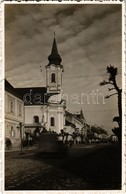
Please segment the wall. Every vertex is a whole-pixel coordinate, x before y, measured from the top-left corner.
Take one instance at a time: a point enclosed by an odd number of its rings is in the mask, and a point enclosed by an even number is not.
[[[33,124],[34,122],[33,116],[34,118],[34,116],[38,116],[39,117],[39,121],[41,124],[42,120],[42,116],[43,114],[45,118],[46,114],[45,116],[45,110],[43,110],[47,107],[45,106],[41,106],[43,105],[38,106],[40,105],[37,106],[33,105],[34,106],[30,105],[32,106],[25,106],[25,124]]]
[[[16,97],[10,93],[9,92],[5,92],[5,139],[8,138],[10,139],[12,143],[12,147],[18,147],[20,144],[20,132],[18,128],[16,127],[19,125],[19,121],[20,122],[24,123],[24,106],[23,101]]]
[[[45,125],[48,131],[50,130],[52,131],[56,131],[58,134],[62,128],[63,130],[64,124],[64,107],[63,109],[62,105],[53,104],[49,104],[49,106],[45,105],[41,106],[25,106],[25,124],[32,124],[34,123],[34,119],[33,118],[35,115],[39,117],[39,122],[42,123],[46,123],[46,125]],[[50,121],[52,116],[53,118],[54,116],[55,121],[55,125],[53,126],[52,127]],[[44,114],[44,118],[43,120],[43,116]]]
[[[48,131],[49,129],[53,131],[57,131],[55,132],[60,133],[61,129],[65,128],[64,127],[65,122],[64,113],[64,109],[62,105],[52,104],[50,104],[47,109],[46,111],[47,117],[47,127]],[[55,119],[55,126],[51,126],[51,122],[50,121],[51,117],[54,117]]]

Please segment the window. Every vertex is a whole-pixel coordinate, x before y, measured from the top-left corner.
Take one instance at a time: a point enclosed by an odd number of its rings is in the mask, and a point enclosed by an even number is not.
[[[14,137],[15,136],[15,132],[14,131],[13,126],[11,126],[11,137]]]
[[[18,116],[22,117],[22,105],[19,101],[18,104]]]
[[[51,77],[51,81],[52,83],[56,82],[55,77],[55,73],[52,73]]]
[[[39,123],[39,117],[38,116],[34,116],[34,123]]]
[[[10,107],[12,114],[13,112],[13,102],[11,101]]]
[[[19,105],[19,116],[23,115],[20,113],[22,112],[21,109],[21,105]]]
[[[54,117],[51,117],[50,122],[51,122],[51,126],[55,126],[55,121]]]
[[[8,98],[8,102],[9,104],[8,109],[9,113],[15,114],[15,102],[14,98],[13,98],[9,96]]]
[[[10,104],[10,112],[13,113],[14,113],[14,103],[11,99]]]

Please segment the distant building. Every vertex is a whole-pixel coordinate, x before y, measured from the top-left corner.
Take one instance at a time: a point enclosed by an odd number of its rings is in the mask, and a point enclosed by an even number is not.
[[[107,140],[108,136],[108,135],[107,131],[100,127],[96,126],[92,126],[94,125],[90,126],[90,129],[88,129],[88,136],[87,134],[88,140],[90,140],[92,142],[102,142],[103,140]]]
[[[84,117],[83,114],[82,110],[81,109],[80,113],[73,114],[68,111],[65,111],[65,132],[66,132],[71,135],[76,134],[74,133],[78,134],[76,138],[77,141],[80,142],[82,141],[80,140],[82,140],[80,135],[83,134],[83,140],[84,142],[87,136],[87,130],[88,126],[87,125]]]

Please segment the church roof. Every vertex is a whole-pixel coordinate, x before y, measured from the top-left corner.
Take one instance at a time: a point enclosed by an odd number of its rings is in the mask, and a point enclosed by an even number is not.
[[[48,98],[47,93],[46,94],[47,88],[45,87],[30,87],[28,88],[16,88],[16,92],[17,90],[18,94],[19,92],[24,102],[24,105],[42,105],[47,103]]]
[[[49,62],[50,63],[46,66],[51,66],[49,65],[54,64],[58,66],[61,66],[61,62],[62,60],[58,52],[57,45],[55,37],[53,41],[52,49],[51,53],[48,58]]]
[[[5,91],[9,92],[10,93],[24,101],[24,105],[39,105],[46,104],[48,100],[48,99],[50,96],[50,94],[45,93],[47,92],[47,88],[45,87],[37,87],[21,88],[14,88],[5,78]]]

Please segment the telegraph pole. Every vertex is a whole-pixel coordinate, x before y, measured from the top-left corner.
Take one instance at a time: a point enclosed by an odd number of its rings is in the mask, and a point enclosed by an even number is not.
[[[22,145],[22,130],[23,124],[20,122],[18,127],[17,127],[20,131],[20,152],[21,150],[20,154],[25,154],[21,151],[23,150]]]

